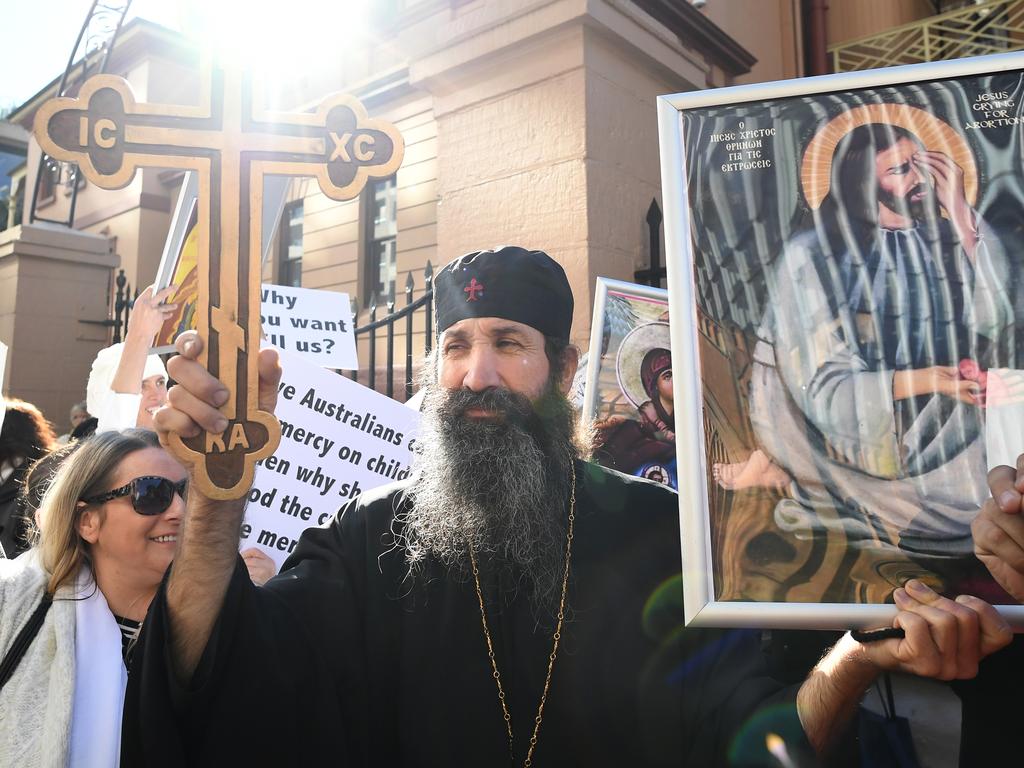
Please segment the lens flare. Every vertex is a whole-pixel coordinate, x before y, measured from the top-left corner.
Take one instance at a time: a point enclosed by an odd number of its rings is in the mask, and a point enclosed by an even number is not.
[[[318,72],[344,71],[345,51],[362,42],[368,32],[368,19],[373,0],[290,0],[286,3],[263,0],[183,0],[179,14],[181,32],[196,42],[202,53],[226,65],[249,69],[276,80],[287,80]]]

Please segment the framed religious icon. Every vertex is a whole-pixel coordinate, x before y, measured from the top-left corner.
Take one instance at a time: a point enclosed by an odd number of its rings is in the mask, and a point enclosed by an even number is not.
[[[198,195],[198,175],[188,170],[184,177],[158,269],[156,283],[158,290],[173,285],[178,286],[168,302],[178,306],[173,316],[167,318],[155,338],[153,352],[160,354],[174,352],[174,340],[183,332],[196,329],[195,314],[198,302],[198,213],[196,204]]]
[[[196,328],[196,314],[199,298],[198,273],[198,174],[188,170],[184,176],[157,272],[156,285],[158,290],[174,284],[177,288],[168,301],[178,306],[174,314],[165,321],[155,338],[152,352],[159,354],[174,352],[174,340],[182,333]],[[291,179],[284,176],[269,176],[264,179],[261,243],[263,265],[267,263],[284,207]]]
[[[604,466],[677,488],[677,481],[671,352],[667,290],[598,277],[597,282],[583,408],[584,419],[593,426],[595,441],[595,460]]]
[[[1024,140],[1024,54],[1004,55],[662,96],[659,111],[671,319],[686,621],[697,625],[838,628],[880,626],[894,617],[893,590],[916,576],[947,595],[976,594],[997,606],[1013,623],[1024,627],[1024,613],[972,555],[971,522],[987,495],[986,470],[1012,460],[1024,449],[1024,334],[1017,332],[1024,312]]]

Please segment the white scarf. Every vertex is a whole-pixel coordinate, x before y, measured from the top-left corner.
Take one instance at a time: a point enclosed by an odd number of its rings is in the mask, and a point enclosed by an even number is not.
[[[69,768],[115,768],[119,765],[121,725],[127,673],[122,657],[121,632],[103,595],[93,579],[90,569],[84,564],[77,577],[76,592],[75,680],[69,758]]]

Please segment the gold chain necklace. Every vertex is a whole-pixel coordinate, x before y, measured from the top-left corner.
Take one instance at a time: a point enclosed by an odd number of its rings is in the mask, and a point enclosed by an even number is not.
[[[566,541],[566,554],[562,588],[556,627],[553,637],[553,647],[548,659],[547,672],[534,723],[534,728],[523,768],[530,768],[543,716],[543,712],[550,685],[563,625],[571,558],[571,546],[573,540],[576,480],[575,465],[572,464],[572,481]],[[481,620],[489,657],[508,734],[510,759],[514,764],[513,734],[511,720],[487,622],[478,569],[474,554],[470,547],[470,559],[480,610]]]

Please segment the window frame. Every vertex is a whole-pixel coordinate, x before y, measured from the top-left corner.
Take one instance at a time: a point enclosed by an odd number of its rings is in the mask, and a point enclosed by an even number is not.
[[[279,228],[279,243],[277,281],[280,286],[302,287],[302,265],[304,254],[304,198],[286,203],[282,212],[281,221]],[[290,249],[293,244],[291,240],[293,218],[292,214],[297,209],[302,209],[302,234],[300,238],[300,246],[303,252],[297,257],[290,256]]]
[[[379,285],[380,263],[377,246],[390,241],[393,245],[393,257],[397,268],[397,180],[395,174],[385,178],[372,180],[365,187],[361,216],[362,220],[362,293],[362,306],[367,309],[376,295],[379,301],[386,301],[397,286],[397,269],[395,278],[390,286],[383,286],[385,290],[384,294],[374,294]],[[373,215],[376,210],[375,199],[378,189],[385,185],[392,185],[394,200],[393,233],[378,237],[376,230],[376,220]]]

